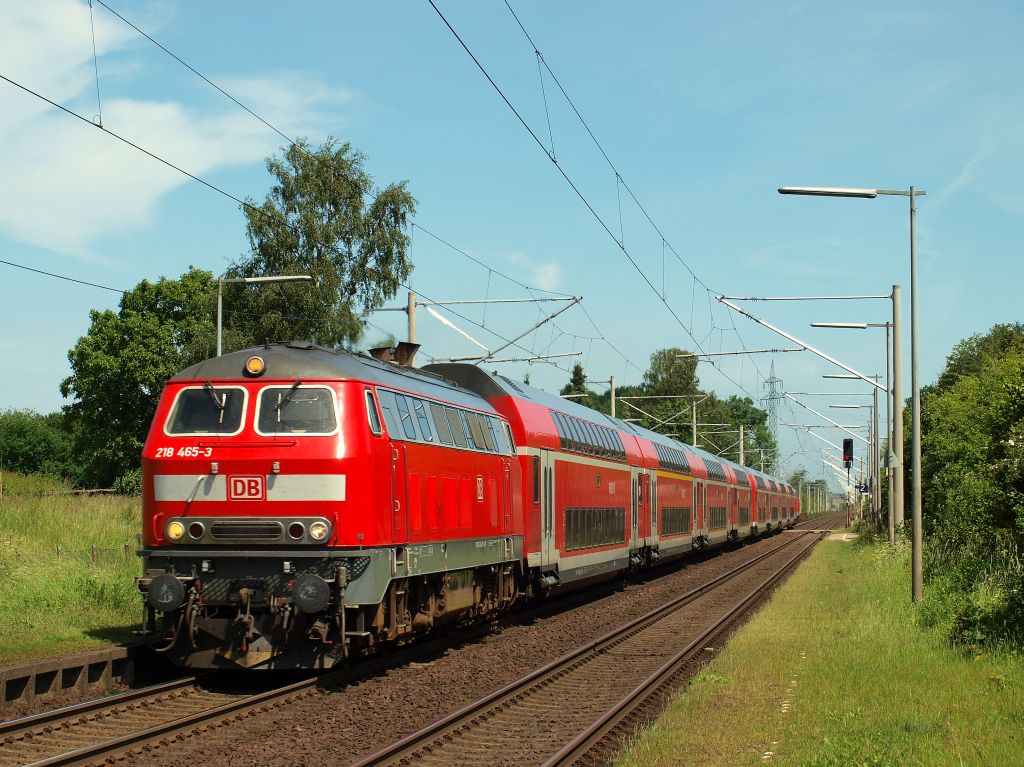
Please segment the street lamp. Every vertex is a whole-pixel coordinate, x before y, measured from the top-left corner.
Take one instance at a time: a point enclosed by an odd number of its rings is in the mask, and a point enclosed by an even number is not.
[[[216,356],[222,356],[222,284],[252,284],[277,283],[303,281],[312,281],[312,277],[308,275],[288,275],[283,276],[240,277],[234,278],[218,278],[218,282],[216,329]]]
[[[782,187],[778,189],[779,194],[798,195],[873,198],[880,195],[909,197],[910,229],[911,328],[912,425],[912,563],[912,600],[918,603],[923,597],[922,506],[921,469],[921,418],[919,372],[918,316],[916,246],[916,198],[927,193],[923,190],[918,190],[911,186],[907,190],[813,187]],[[898,300],[894,294],[894,304]]]

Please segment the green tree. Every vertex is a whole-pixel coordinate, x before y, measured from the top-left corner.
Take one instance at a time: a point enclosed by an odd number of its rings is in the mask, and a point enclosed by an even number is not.
[[[43,415],[30,410],[8,410],[0,412],[0,469],[15,471],[27,474],[37,473],[77,480],[79,472],[73,461],[71,438],[65,427],[63,415],[59,412]]]
[[[108,487],[119,477],[139,466],[142,445],[165,381],[182,369],[211,355],[215,352],[214,285],[210,272],[192,268],[179,279],[162,278],[154,282],[144,280],[122,296],[118,311],[90,311],[90,329],[67,354],[73,373],[61,383],[61,393],[72,401],[64,410],[74,434],[74,449],[83,464],[83,481],[92,486]]]
[[[962,340],[956,344],[947,359],[945,368],[938,378],[936,388],[946,390],[962,378],[979,374],[988,360],[1005,356],[1013,351],[1024,351],[1024,323],[1011,324],[997,324],[987,333],[974,335]]]
[[[643,378],[645,392],[650,395],[684,395],[695,394],[699,391],[696,371],[698,358],[689,355],[684,350],[673,347],[656,351],[650,356],[650,365]]]
[[[582,364],[576,363],[573,368],[570,380],[559,392],[561,396],[570,395],[577,395],[570,398],[581,405],[594,408],[597,395],[588,388],[586,376]]]
[[[970,645],[1001,642],[1024,643],[1024,439],[1024,328],[1020,325],[996,325],[988,334],[972,336],[956,345],[937,384],[922,389],[922,479],[925,544],[925,572],[929,583],[923,617],[942,626],[952,640]]]
[[[404,181],[377,188],[364,167],[365,157],[348,143],[329,138],[321,147],[313,149],[304,139],[266,162],[274,183],[264,202],[243,207],[251,253],[228,268],[228,276],[311,275],[316,282],[271,284],[258,287],[225,286],[225,305],[230,307],[226,324],[241,331],[242,337],[273,340],[310,339],[326,345],[352,344],[364,330],[363,316],[394,296],[413,268],[408,256],[408,223],[416,204]]]

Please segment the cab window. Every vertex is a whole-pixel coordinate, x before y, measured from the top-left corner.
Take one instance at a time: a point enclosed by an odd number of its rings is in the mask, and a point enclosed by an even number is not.
[[[259,435],[292,434],[325,435],[333,434],[337,428],[337,421],[334,391],[327,387],[292,386],[269,386],[260,391],[257,407],[256,430]]]
[[[240,387],[219,387],[208,383],[201,386],[190,386],[179,391],[165,425],[165,432],[169,435],[208,435],[231,436],[237,434],[241,431],[246,399],[246,391]]]

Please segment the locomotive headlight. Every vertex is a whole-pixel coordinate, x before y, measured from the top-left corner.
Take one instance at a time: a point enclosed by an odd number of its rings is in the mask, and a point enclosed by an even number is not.
[[[181,539],[185,532],[185,527],[180,521],[173,521],[167,524],[166,531],[167,538],[173,541],[177,541]]]
[[[246,361],[245,366],[246,373],[252,376],[259,376],[265,371],[265,362],[261,356],[252,356]]]
[[[316,521],[309,526],[309,535],[312,540],[319,542],[325,540],[329,531],[328,526],[324,522]]]

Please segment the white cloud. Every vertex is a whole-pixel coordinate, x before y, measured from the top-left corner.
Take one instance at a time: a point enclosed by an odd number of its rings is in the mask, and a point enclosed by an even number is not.
[[[536,263],[524,253],[514,252],[505,255],[508,261],[526,272],[528,276],[524,280],[527,284],[545,291],[556,291],[563,280],[561,267],[557,262],[551,261]]]
[[[86,259],[93,244],[103,234],[148,225],[162,197],[190,179],[7,83],[0,83],[0,142],[4,147],[0,162],[0,231],[15,239]],[[216,112],[169,100],[126,98],[115,92],[124,88],[126,73],[132,73],[131,52],[140,46],[138,35],[98,7],[95,15],[105,127],[194,174],[203,175],[220,168],[258,163],[280,146],[284,139],[225,99]],[[90,119],[97,114],[88,5],[70,0],[50,0],[25,4],[8,4],[0,13],[0,73]],[[282,71],[247,78],[223,78],[222,87],[287,133],[317,133],[339,124],[337,110],[352,100],[352,93],[300,72]],[[118,76],[104,83],[104,54],[119,53]],[[137,11],[155,25],[161,11],[158,5]],[[196,78],[198,97],[208,87]]]

